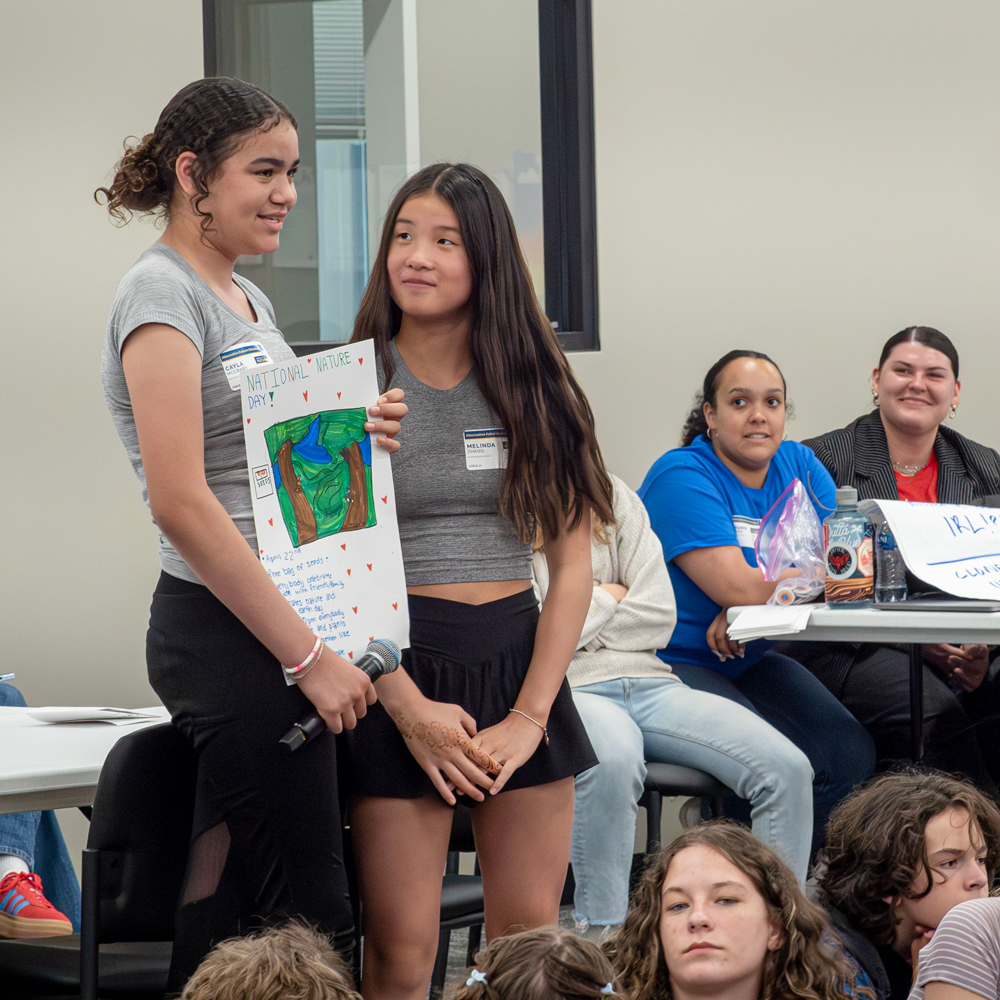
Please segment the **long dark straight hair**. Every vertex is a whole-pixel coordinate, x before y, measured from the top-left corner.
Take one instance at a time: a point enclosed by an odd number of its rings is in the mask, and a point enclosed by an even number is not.
[[[388,209],[376,260],[354,324],[353,342],[372,338],[383,367],[386,388],[396,371],[389,343],[400,328],[402,313],[392,297],[387,260],[398,215],[406,200],[433,191],[456,212],[472,276],[472,319],[471,348],[474,372],[481,392],[509,436],[509,459],[498,497],[499,511],[514,523],[522,540],[531,540],[539,530],[544,538],[554,538],[575,525],[592,509],[604,524],[614,523],[611,482],[605,470],[595,431],[593,414],[549,323],[539,306],[506,202],[488,175],[468,164],[437,163],[422,169],[403,184]]]

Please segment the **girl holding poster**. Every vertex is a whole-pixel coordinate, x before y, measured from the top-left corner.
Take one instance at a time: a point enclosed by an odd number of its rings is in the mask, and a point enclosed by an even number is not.
[[[334,732],[352,728],[376,697],[365,674],[321,644],[277,589],[258,559],[239,395],[222,364],[250,347],[249,356],[275,362],[295,357],[276,326],[272,305],[256,286],[232,271],[237,257],[275,252],[285,218],[296,202],[294,177],[299,157],[295,118],[283,105],[250,84],[211,77],[186,86],[164,108],[153,132],[125,151],[109,187],[99,189],[112,216],[124,223],[136,211],[166,220],[164,233],[123,277],[111,310],[101,370],[106,400],[160,534],[161,575],[153,597],[146,645],[149,681],[199,756],[199,783],[188,875],[177,920],[169,989],[179,991],[214,942],[269,919],[300,914],[332,937],[348,957],[354,936],[342,852],[334,738],[325,735],[293,757],[278,745],[282,734],[314,705]],[[367,427],[390,452],[404,409],[398,389],[380,398]]]
[[[487,936],[555,923],[569,858],[574,776],[597,763],[564,678],[591,601],[590,514],[612,524],[612,488],[598,449],[590,408],[540,307],[503,196],[485,173],[467,164],[435,164],[407,180],[388,209],[376,262],[356,320],[354,340],[374,339],[383,385],[405,388],[411,411],[392,465],[412,632],[400,670],[377,681],[380,700],[349,738],[352,782],[351,824],[362,896],[365,946],[363,992],[367,1000],[425,996],[437,947],[441,883],[457,794],[474,803],[473,824],[484,887]],[[532,539],[542,535],[551,576],[547,600],[540,616],[531,585]]]

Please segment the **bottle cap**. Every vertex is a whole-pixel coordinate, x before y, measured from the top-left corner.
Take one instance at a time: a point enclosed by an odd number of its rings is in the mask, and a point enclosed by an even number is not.
[[[858,496],[857,489],[852,486],[841,486],[836,489],[836,502],[838,507],[856,506],[858,502]]]

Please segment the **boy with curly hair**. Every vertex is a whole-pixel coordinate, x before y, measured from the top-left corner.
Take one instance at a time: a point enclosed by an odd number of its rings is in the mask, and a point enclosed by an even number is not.
[[[934,771],[906,771],[882,775],[845,798],[831,814],[817,869],[820,897],[851,958],[866,975],[880,1000],[906,1000],[911,988],[918,950],[929,941],[944,915],[960,902],[986,897],[1000,863],[1000,811],[992,801],[967,781]]]

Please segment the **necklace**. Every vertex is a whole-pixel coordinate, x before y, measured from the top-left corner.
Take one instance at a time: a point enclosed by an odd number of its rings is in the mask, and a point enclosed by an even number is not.
[[[929,459],[919,466],[908,465],[894,461],[892,461],[892,465],[895,471],[901,475],[910,478],[914,477],[926,467],[930,460]]]

